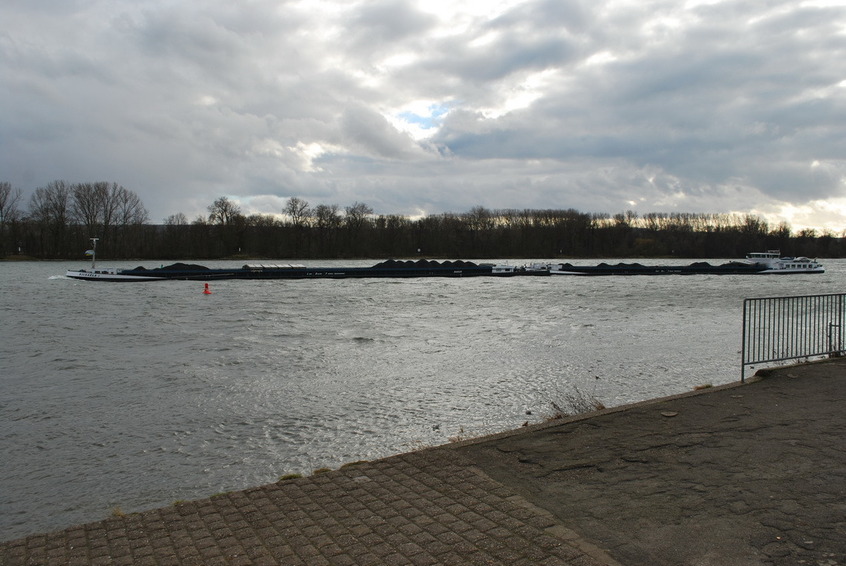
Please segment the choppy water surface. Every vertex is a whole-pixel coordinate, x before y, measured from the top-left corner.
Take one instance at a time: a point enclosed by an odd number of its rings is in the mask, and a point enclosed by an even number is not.
[[[563,405],[576,388],[610,406],[691,390],[695,385],[725,383],[739,379],[741,310],[743,298],[841,292],[846,261],[828,260],[823,276],[555,277],[383,280],[227,281],[211,283],[213,295],[202,295],[202,282],[111,283],[70,281],[61,274],[82,263],[0,263],[0,537],[7,539],[104,518],[117,506],[126,513],[275,481],[280,475],[386,456],[448,441],[449,437],[478,435],[517,427],[551,414],[550,401]],[[367,265],[375,262],[334,262]]]

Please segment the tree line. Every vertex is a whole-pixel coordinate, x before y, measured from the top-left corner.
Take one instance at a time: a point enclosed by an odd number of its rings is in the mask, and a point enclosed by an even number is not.
[[[778,249],[789,255],[820,257],[846,257],[846,237],[826,231],[804,230],[794,233],[786,223],[773,226],[754,214],[651,213],[640,215],[631,211],[616,214],[586,213],[571,209],[489,209],[479,205],[466,212],[437,214],[418,218],[377,214],[365,203],[357,202],[343,208],[335,204],[314,204],[293,196],[278,214],[244,214],[236,202],[222,196],[207,207],[208,214],[189,220],[182,212],[171,215],[160,224],[152,224],[139,195],[114,182],[74,183],[55,181],[34,191],[28,203],[23,202],[21,191],[0,181],[0,256],[20,255],[42,259],[78,259],[89,245],[91,236],[99,238],[98,257],[113,259],[205,259],[243,257],[266,258],[405,258],[409,257],[480,258],[637,257],[727,258],[741,257],[750,251]]]
[[[97,237],[110,242],[110,246],[121,257],[130,257],[147,251],[144,242],[147,235],[149,215],[137,194],[116,183],[101,182],[72,184],[64,181],[55,181],[34,190],[27,207],[22,206],[22,193],[6,182],[0,182],[0,255],[17,254],[46,259],[71,258],[80,257],[80,247],[89,245],[88,237]]]

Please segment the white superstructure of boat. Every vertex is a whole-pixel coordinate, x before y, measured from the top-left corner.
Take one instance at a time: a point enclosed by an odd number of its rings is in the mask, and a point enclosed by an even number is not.
[[[747,254],[746,261],[752,264],[762,265],[766,268],[759,273],[764,274],[786,274],[809,273],[821,273],[825,272],[823,265],[816,260],[805,257],[782,257],[779,250],[769,250],[765,252],[752,252]]]

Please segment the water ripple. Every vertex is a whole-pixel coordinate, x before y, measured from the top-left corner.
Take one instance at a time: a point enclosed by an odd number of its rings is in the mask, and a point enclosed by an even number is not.
[[[76,264],[48,263],[4,264],[0,274],[0,407],[0,531],[5,539],[106,517],[115,506],[132,511],[269,482],[288,472],[310,473],[313,469],[383,456],[449,441],[451,437],[483,434],[539,421],[576,386],[609,406],[684,391],[701,384],[737,380],[740,306],[744,297],[838,292],[846,263],[826,261],[830,272],[810,278],[553,278],[321,281],[218,281],[209,297],[194,282],[165,282],[126,286],[74,281],[58,275]]]

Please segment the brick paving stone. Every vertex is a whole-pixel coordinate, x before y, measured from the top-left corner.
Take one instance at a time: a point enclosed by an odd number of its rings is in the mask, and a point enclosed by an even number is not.
[[[330,557],[329,561],[332,566],[354,566],[357,564],[355,560],[350,555],[346,554],[341,554],[336,556]]]
[[[375,566],[381,564],[381,560],[380,557],[372,553],[369,553],[358,556],[358,563],[362,566]]]
[[[414,566],[433,566],[441,563],[431,554],[425,552],[420,553],[409,557],[407,557],[408,563]]]
[[[454,545],[463,542],[464,540],[463,538],[453,531],[447,531],[437,535],[436,539],[443,544],[448,545]]]
[[[429,539],[425,535],[424,529],[420,526],[414,523],[406,523],[398,526],[398,530],[404,535],[415,540],[420,539]]]
[[[424,515],[424,511],[414,507],[410,506],[399,509],[399,514],[408,519],[415,519],[423,515]]]

